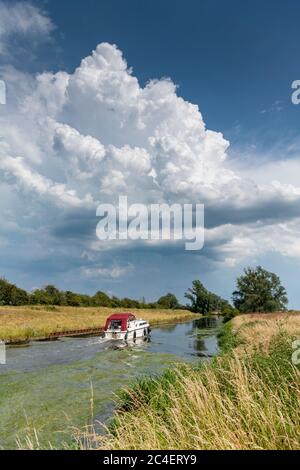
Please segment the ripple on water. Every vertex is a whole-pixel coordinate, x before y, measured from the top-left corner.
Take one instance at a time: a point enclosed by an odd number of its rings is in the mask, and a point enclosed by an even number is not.
[[[7,357],[7,366],[0,366],[0,446],[6,448],[16,447],[16,433],[21,437],[27,434],[29,429],[35,428],[39,434],[40,442],[45,444],[50,440],[56,447],[69,440],[71,426],[80,427],[91,423],[91,396],[93,395],[94,416],[108,417],[112,410],[114,397],[114,393],[123,386],[128,385],[138,377],[150,373],[155,374],[160,373],[168,366],[181,361],[197,361],[202,356],[210,356],[218,353],[216,333],[219,323],[218,319],[203,320],[156,328],[152,331],[152,341],[136,347],[117,350],[105,349],[105,342],[103,338],[65,338],[55,342],[32,343],[28,348],[8,348]]]

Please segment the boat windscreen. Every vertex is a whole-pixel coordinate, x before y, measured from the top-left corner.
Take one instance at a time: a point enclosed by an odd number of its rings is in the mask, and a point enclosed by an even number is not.
[[[120,320],[112,320],[110,323],[110,324],[109,328],[114,330],[122,328],[121,327],[122,321]]]

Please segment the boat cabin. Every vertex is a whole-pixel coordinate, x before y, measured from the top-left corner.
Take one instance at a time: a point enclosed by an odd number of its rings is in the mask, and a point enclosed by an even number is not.
[[[128,323],[136,320],[136,316],[130,313],[116,313],[114,314],[113,314],[107,318],[105,327],[105,331],[109,330],[120,331],[127,331],[128,327]]]

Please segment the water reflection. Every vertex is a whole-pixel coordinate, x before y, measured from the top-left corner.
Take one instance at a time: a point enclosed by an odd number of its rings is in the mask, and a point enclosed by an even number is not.
[[[215,329],[219,327],[222,323],[222,317],[215,315],[210,315],[212,316],[208,316],[202,317],[193,321],[193,327],[204,330],[202,329]]]
[[[167,332],[171,333],[176,330],[176,329],[178,325],[179,324],[170,324],[168,325],[164,325],[160,328],[163,328],[164,331]],[[155,331],[159,328],[157,328],[153,331]]]
[[[216,351],[211,351],[210,348],[212,341],[212,331],[217,331],[223,321],[221,317],[213,316],[208,316],[195,320],[193,323],[193,328],[195,335],[194,348],[197,353],[197,357],[211,357],[215,355]],[[214,345],[216,345],[217,337],[213,335]]]

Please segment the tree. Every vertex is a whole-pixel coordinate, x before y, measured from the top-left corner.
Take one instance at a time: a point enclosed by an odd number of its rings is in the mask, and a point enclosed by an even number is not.
[[[276,274],[267,271],[260,266],[254,268],[249,267],[244,270],[244,275],[237,278],[237,288],[233,295],[233,302],[235,307],[242,313],[259,312],[271,312],[285,310],[288,302],[287,294],[285,289],[282,285],[280,279]]]
[[[0,305],[11,305],[15,306],[20,305],[24,305],[28,304],[29,297],[26,291],[17,287],[13,284],[9,283],[4,277],[0,281]]]
[[[52,297],[43,289],[37,289],[31,294],[30,299],[30,303],[34,305],[34,304],[43,305],[51,305],[52,303]]]
[[[119,297],[114,296],[113,295],[111,299],[112,303],[112,308],[117,308],[121,307],[121,303],[120,299],[117,298]]]
[[[179,303],[175,295],[171,293],[169,293],[164,296],[160,297],[158,301],[157,300],[158,307],[161,307],[167,309],[175,309],[179,308]]]
[[[191,303],[190,309],[196,313],[198,312],[204,314],[204,315],[209,312],[209,304],[210,306],[209,297],[209,293],[202,283],[198,280],[194,280],[192,284],[192,288],[189,288],[185,295],[185,296]]]
[[[112,307],[112,301],[109,296],[105,293],[101,291],[98,291],[93,297],[93,299],[95,306],[108,307]]]
[[[14,284],[11,290],[11,305],[16,306],[27,305],[29,301],[29,297],[26,291],[17,287]]]
[[[48,285],[41,289],[37,289],[31,294],[30,301],[32,304],[53,305],[65,305],[66,303],[65,293],[56,288],[56,287],[52,285]]]
[[[50,296],[52,305],[62,305],[66,302],[65,301],[64,293],[62,292],[57,288],[53,285],[46,285],[44,289],[47,295],[48,294]]]
[[[128,298],[124,297],[126,298],[121,299],[121,307],[126,308],[136,308],[136,309],[140,308],[140,305],[138,301],[133,299]]]
[[[208,308],[209,312],[222,312],[226,309],[231,307],[228,301],[215,294],[211,292],[208,292]]]
[[[11,296],[11,286],[5,278],[1,278],[0,281],[0,304],[3,305],[8,305],[10,304]]]
[[[78,294],[74,293],[71,291],[66,291],[65,294],[65,301],[67,306],[73,306],[78,307],[82,304],[80,304],[80,300]]]
[[[211,312],[222,312],[226,307],[230,306],[229,302],[225,300],[213,293],[207,290],[202,283],[198,280],[194,280],[192,284],[192,288],[189,288],[187,292],[186,291],[185,296],[191,303],[190,307],[189,305],[190,310],[196,313],[202,313],[203,315],[207,314]]]

